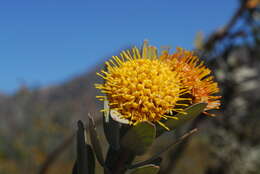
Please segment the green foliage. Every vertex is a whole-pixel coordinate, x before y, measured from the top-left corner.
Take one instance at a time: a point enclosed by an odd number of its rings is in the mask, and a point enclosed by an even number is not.
[[[207,105],[206,103],[198,103],[191,106],[184,110],[185,114],[181,113],[176,114],[175,117],[178,119],[169,119],[163,123],[171,130],[174,130],[180,126],[181,126],[187,122],[194,119],[195,118],[202,113],[204,109]],[[157,130],[157,136],[161,135],[164,131],[165,133],[165,129],[161,127],[158,127]]]
[[[103,121],[104,133],[108,142],[113,149],[118,150],[120,147],[120,124],[112,119],[109,115],[107,118],[108,118],[106,121],[106,117],[103,117]]]
[[[132,127],[131,127],[123,137],[121,141],[122,146],[127,150],[129,150],[134,153],[134,154],[139,155],[143,154],[150,146],[153,142],[155,137],[156,132],[155,125],[152,124],[147,122],[144,122]]]
[[[81,121],[78,122],[77,140],[77,159],[73,170],[73,174],[79,174],[83,173],[88,174],[93,174],[94,161],[93,152],[90,146],[86,142],[86,134],[90,134],[89,135],[93,149],[98,161],[103,168],[103,171],[107,174],[123,174],[130,169],[132,174],[153,173],[158,173],[160,164],[162,160],[161,156],[163,152],[168,150],[181,140],[177,141],[173,139],[166,142],[161,140],[170,132],[168,131],[162,130],[161,126],[157,126],[149,122],[143,122],[136,125],[135,126],[123,124],[112,119],[109,110],[108,115],[104,116],[104,120],[103,122],[105,134],[109,145],[109,148],[105,160],[104,157],[100,139],[97,132],[93,118],[88,118],[88,132],[84,134],[84,127]],[[166,126],[173,130],[196,117],[203,111],[206,106],[206,103],[198,103],[186,109],[184,114],[176,114],[176,120],[170,119],[164,122]],[[151,154],[146,160],[132,164],[134,159],[138,156],[145,154],[147,152]],[[160,147],[157,151],[153,149],[153,145],[160,145]],[[89,147],[89,152],[84,148]]]
[[[89,130],[90,138],[92,145],[94,151],[97,159],[99,163],[103,166],[105,165],[105,163],[103,155],[102,148],[101,146],[99,137],[96,131],[96,130],[93,118],[90,118],[89,116]]]
[[[147,166],[143,166],[136,169],[132,172],[130,173],[133,174],[156,174],[158,173],[160,168],[158,167],[160,166],[150,165],[145,165]]]
[[[75,165],[73,169],[73,174],[94,174],[95,172],[95,160],[93,151],[90,145],[88,144],[86,144],[85,129],[83,124],[80,120],[78,123],[77,140],[77,159],[75,163]]]

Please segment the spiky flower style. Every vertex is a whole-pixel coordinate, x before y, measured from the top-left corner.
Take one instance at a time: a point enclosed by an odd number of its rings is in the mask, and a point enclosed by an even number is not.
[[[141,54],[139,48],[133,48],[130,52],[129,50],[121,52],[120,57],[116,56],[106,62],[106,71],[101,69],[101,73],[96,73],[105,80],[103,84],[96,84],[96,88],[100,89],[106,96],[96,96],[101,100],[108,100],[110,109],[120,113],[120,117],[129,121],[129,124],[135,125],[144,121],[156,122],[167,129],[169,129],[163,124],[162,120],[170,118],[174,119],[174,116],[170,116],[172,112],[181,112],[184,110],[177,106],[181,105],[188,106],[185,104],[181,104],[180,101],[189,100],[192,99],[181,97],[188,91],[183,86],[181,77],[177,71],[172,71],[172,67],[165,61],[158,59],[157,52],[155,47],[150,46],[149,47],[145,41]]]
[[[181,77],[183,85],[189,90],[192,97],[191,104],[198,103],[207,103],[207,107],[205,108],[204,113],[209,115],[214,116],[214,114],[210,114],[206,111],[213,109],[219,109],[220,103],[219,98],[220,100],[221,96],[215,96],[215,94],[219,92],[218,84],[213,81],[213,77],[211,74],[211,70],[204,65],[204,62],[199,60],[199,59],[193,52],[185,50],[181,48],[177,48],[177,51],[173,54],[169,54],[168,51],[164,51],[160,57],[160,59],[168,63],[171,67],[172,71],[179,73]]]

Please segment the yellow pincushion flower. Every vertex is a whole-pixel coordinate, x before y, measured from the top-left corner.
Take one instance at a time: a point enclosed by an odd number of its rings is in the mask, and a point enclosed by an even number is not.
[[[140,50],[134,47],[131,51],[124,51],[120,54],[121,58],[115,56],[110,60],[106,62],[106,71],[102,70],[96,74],[100,76],[105,80],[103,84],[96,84],[96,88],[100,89],[102,93],[106,94],[106,96],[96,96],[102,100],[108,100],[110,109],[116,111],[121,115],[120,117],[129,121],[129,123],[134,125],[145,121],[156,122],[168,129],[162,122],[162,119],[175,118],[175,117],[168,114],[174,112],[181,112],[183,109],[177,109],[176,106],[181,105],[178,101],[191,100],[188,98],[183,98],[181,97],[187,90],[183,88],[179,74],[171,69],[168,63],[159,59],[158,58],[155,47],[147,46],[145,42],[141,55]]]
[[[162,60],[168,63],[171,67],[174,72],[178,72],[181,76],[183,85],[189,90],[192,97],[191,104],[198,103],[207,103],[207,106],[204,111],[215,109],[219,109],[221,96],[215,96],[215,94],[219,92],[218,84],[213,81],[213,77],[209,68],[205,67],[204,62],[199,59],[193,52],[185,50],[181,48],[177,48],[177,50],[173,55],[168,54],[168,51],[164,51],[160,58]],[[207,112],[203,112],[209,115],[213,116],[213,114],[208,114]]]

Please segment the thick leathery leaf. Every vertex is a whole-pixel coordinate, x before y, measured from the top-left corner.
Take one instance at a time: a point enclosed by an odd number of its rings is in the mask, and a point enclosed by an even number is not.
[[[140,167],[135,169],[135,170],[130,173],[132,174],[157,174],[159,172],[160,168],[159,166],[153,165],[147,165]]]
[[[82,121],[78,121],[77,140],[77,156],[76,165],[75,163],[77,170],[73,168],[73,172],[74,174],[76,170],[77,172],[75,173],[80,174],[94,174],[95,166],[95,160],[93,152],[90,145],[86,144],[85,139],[85,130]]]
[[[149,153],[149,156],[147,160],[130,165],[127,167],[130,169],[145,165],[150,164],[155,164],[155,162],[159,160],[161,154],[162,154],[171,148],[175,145],[179,143],[196,132],[199,129],[195,128],[193,129],[177,139],[172,138],[170,137],[170,133],[165,133],[159,137],[155,139],[154,143],[151,146],[147,152],[148,155]],[[165,138],[168,138],[168,141],[165,141]]]
[[[88,174],[95,174],[95,160],[94,153],[90,145],[88,143],[86,146],[87,151],[86,149],[88,157]]]
[[[108,168],[112,168],[114,164],[114,162],[118,159],[118,155],[119,155],[117,150],[116,150],[112,148],[111,149],[111,145],[108,149],[106,156],[106,159],[105,163]]]
[[[120,147],[120,123],[119,123],[114,120],[109,116],[107,117],[103,117],[103,122],[104,132],[107,140],[109,144],[113,149],[118,150]],[[109,120],[106,120],[107,119]]]
[[[77,162],[75,162],[72,170],[72,174],[77,174],[78,170],[77,172],[78,169],[77,168]]]
[[[77,138],[77,163],[76,161],[77,167],[77,173],[80,174],[88,173],[88,168],[87,163],[88,165],[87,151],[85,143],[84,129],[84,125],[83,125],[82,121],[78,121],[78,125]]]
[[[132,169],[147,165],[153,165],[160,166],[161,162],[162,162],[162,158],[160,157],[156,157],[158,158],[153,158],[140,162],[133,164],[127,166],[128,169]]]
[[[108,122],[109,120],[108,119],[110,110],[109,105],[109,103],[107,99],[105,97],[104,104],[104,112],[103,116],[105,117],[105,121]]]
[[[156,126],[151,123],[147,122],[143,122],[138,124],[137,125],[130,128],[123,137],[121,141],[121,143],[122,147],[126,148],[126,149],[131,151],[137,155],[140,155],[144,153],[150,146],[153,142],[155,137],[156,132],[155,127]]]
[[[105,163],[103,155],[102,148],[100,142],[99,137],[96,130],[93,118],[90,118],[89,116],[89,128],[90,138],[92,145],[94,151],[97,159],[99,163],[100,163],[103,167]]]
[[[198,103],[189,107],[183,111],[187,114],[179,113],[173,116],[177,118],[178,119],[169,119],[163,123],[167,126],[170,130],[172,130],[182,125],[188,121],[192,120],[202,113],[205,108],[208,105],[205,103]],[[157,131],[157,136],[158,136],[166,130],[162,127],[158,126]]]

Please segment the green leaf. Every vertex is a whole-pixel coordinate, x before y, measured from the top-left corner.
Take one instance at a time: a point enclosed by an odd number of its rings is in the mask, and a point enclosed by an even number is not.
[[[138,168],[131,172],[131,174],[157,174],[159,172],[160,168],[159,166],[153,165],[145,165],[147,166],[143,166]]]
[[[94,153],[90,145],[88,143],[86,146],[88,158],[87,161],[88,159],[88,173],[83,173],[86,174],[95,174],[95,160]]]
[[[95,166],[95,160],[93,152],[90,145],[86,144],[85,139],[85,130],[82,121],[78,121],[77,140],[77,159],[75,165],[76,165],[73,170],[73,174],[75,173],[80,174],[94,174]]]
[[[78,125],[77,138],[77,163],[76,161],[77,167],[77,174],[89,173],[88,172],[88,166],[85,164],[89,163],[87,161],[87,152],[85,146],[86,146],[85,143],[84,129],[84,125],[83,125],[82,121],[78,121]]]
[[[121,146],[131,151],[137,155],[140,155],[144,153],[150,146],[152,144],[156,134],[155,125],[152,124],[148,122],[144,122],[137,124],[137,125],[130,128],[123,137],[121,141]]]
[[[197,132],[197,130],[196,128],[186,133],[182,136],[177,139],[173,138],[171,132],[167,132],[155,139],[154,143],[151,146],[145,155],[148,159],[144,161],[133,164],[128,166],[129,170],[130,169],[138,167],[149,164],[156,164],[157,161],[160,165],[160,155],[167,151],[175,145],[181,142],[196,132]]]
[[[107,167],[111,169],[111,167],[112,169],[115,162],[118,158],[118,151],[112,148],[111,149],[111,145],[108,149],[106,156],[106,160],[105,163]]]
[[[160,166],[160,165],[162,161],[162,157],[158,157],[154,158],[150,158],[144,161],[133,163],[135,164],[131,164],[127,166],[128,169],[132,169],[140,167],[147,165],[153,165]]]
[[[119,150],[120,146],[120,123],[119,123],[111,118],[110,113],[110,108],[107,99],[105,99],[104,104],[104,109],[105,111],[103,115],[103,125],[105,136],[110,146],[115,150]]]
[[[114,150],[118,150],[120,147],[120,124],[114,120],[109,116],[110,117],[103,117],[103,126],[105,135],[107,140],[109,144]],[[107,119],[109,120],[106,120]]]
[[[77,162],[75,162],[72,170],[72,174],[77,174],[78,171],[77,166]]]
[[[184,110],[185,113],[186,111],[186,114],[180,113],[176,114],[174,117],[178,118],[176,119],[169,119],[163,123],[167,126],[170,130],[172,130],[182,125],[191,120],[192,120],[202,113],[207,105],[206,103],[198,103],[191,106]],[[164,131],[165,133],[165,128],[158,126],[157,131],[157,136],[161,135]]]
[[[92,145],[94,151],[97,159],[102,166],[104,166],[105,163],[103,155],[102,148],[100,142],[99,137],[96,130],[93,118],[90,118],[89,116],[89,128],[90,138]]]
[[[109,120],[108,119],[110,110],[109,103],[106,97],[105,96],[104,105],[104,112],[103,116],[105,117],[105,121],[108,122]]]

